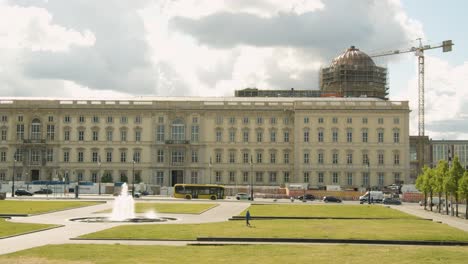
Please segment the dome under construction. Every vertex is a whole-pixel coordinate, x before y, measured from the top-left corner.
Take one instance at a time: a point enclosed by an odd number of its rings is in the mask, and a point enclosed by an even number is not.
[[[375,97],[383,99],[388,99],[387,96],[387,69],[384,67],[380,67],[375,64],[371,57],[353,46],[352,46],[342,54],[334,59],[329,67],[323,68],[320,71],[320,90],[324,93],[336,93],[346,97]]]

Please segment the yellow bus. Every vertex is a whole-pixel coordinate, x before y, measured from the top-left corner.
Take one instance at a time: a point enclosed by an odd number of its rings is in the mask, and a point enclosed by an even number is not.
[[[199,198],[204,199],[209,199],[213,200],[220,199],[225,199],[225,195],[224,186],[212,184],[174,184],[174,197],[176,198],[195,199]]]

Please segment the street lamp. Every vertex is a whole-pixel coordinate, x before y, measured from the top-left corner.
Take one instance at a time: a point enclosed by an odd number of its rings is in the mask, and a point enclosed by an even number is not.
[[[99,155],[98,157],[98,168],[99,166],[98,175],[98,194],[101,195],[101,160]]]
[[[251,185],[250,198],[252,202],[254,200],[254,196],[253,193],[254,195],[253,184],[253,159],[251,155],[250,168],[251,166],[251,175],[250,179],[251,181]]]
[[[132,163],[133,161],[132,174],[132,197],[135,197],[135,185],[134,187],[135,179],[135,174],[134,169],[135,165],[135,161],[133,158]]]
[[[14,197],[15,193],[15,186],[14,188],[15,182],[16,166],[16,159],[14,159],[13,173],[12,178],[12,197]]]

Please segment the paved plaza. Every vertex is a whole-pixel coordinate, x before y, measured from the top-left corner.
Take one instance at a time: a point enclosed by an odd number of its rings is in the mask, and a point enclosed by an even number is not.
[[[35,247],[50,244],[82,243],[89,244],[114,244],[118,241],[88,240],[70,240],[73,238],[89,233],[95,232],[128,223],[91,223],[75,222],[68,220],[73,218],[86,217],[106,216],[109,214],[97,214],[94,212],[111,209],[113,204],[113,197],[110,196],[106,197],[95,197],[81,198],[80,200],[86,199],[93,200],[97,199],[106,201],[106,203],[85,207],[26,217],[14,217],[9,221],[27,223],[41,223],[62,225],[60,227],[38,232],[8,238],[0,239],[0,254],[4,254]],[[156,224],[182,224],[215,222],[228,221],[229,218],[240,213],[250,206],[250,202],[246,201],[237,201],[233,199],[227,199],[223,201],[216,201],[217,206],[198,215],[194,214],[158,214],[159,217],[174,217],[179,219],[175,221],[158,223]],[[450,225],[463,231],[468,232],[468,220],[462,219],[425,211],[418,204],[405,204],[398,206],[391,206],[391,207],[420,217],[433,219],[435,221]],[[141,245],[173,245],[180,246],[195,242],[193,241],[133,241],[119,240],[118,244]],[[146,198],[138,200],[138,202],[170,202],[174,203],[181,202],[185,203],[190,202],[198,203],[203,202],[214,202],[200,200],[194,201],[178,200],[170,198],[162,198],[156,197]],[[290,200],[279,200],[275,202],[270,199],[257,199],[255,203],[290,203]],[[357,204],[357,202],[345,202],[345,204]],[[321,204],[321,202],[315,201],[311,203]],[[463,211],[465,207],[460,207]]]

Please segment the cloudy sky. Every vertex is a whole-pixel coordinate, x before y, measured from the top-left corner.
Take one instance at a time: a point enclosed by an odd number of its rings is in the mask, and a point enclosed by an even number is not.
[[[233,96],[235,90],[253,86],[262,89],[318,89],[318,69],[325,66],[352,44],[370,54],[399,49],[406,49],[418,45],[417,38],[422,38],[424,45],[434,45],[451,38],[455,44],[453,53],[444,53],[439,49],[426,51],[426,134],[435,139],[468,139],[468,50],[468,38],[463,27],[468,24],[466,12],[468,5],[462,0],[438,1],[434,0],[288,0],[105,0],[0,0],[0,97],[98,97],[115,98],[133,96]],[[388,67],[390,74],[390,100],[409,100],[412,108],[411,133],[417,135],[417,59],[413,53],[377,59],[377,63]]]

